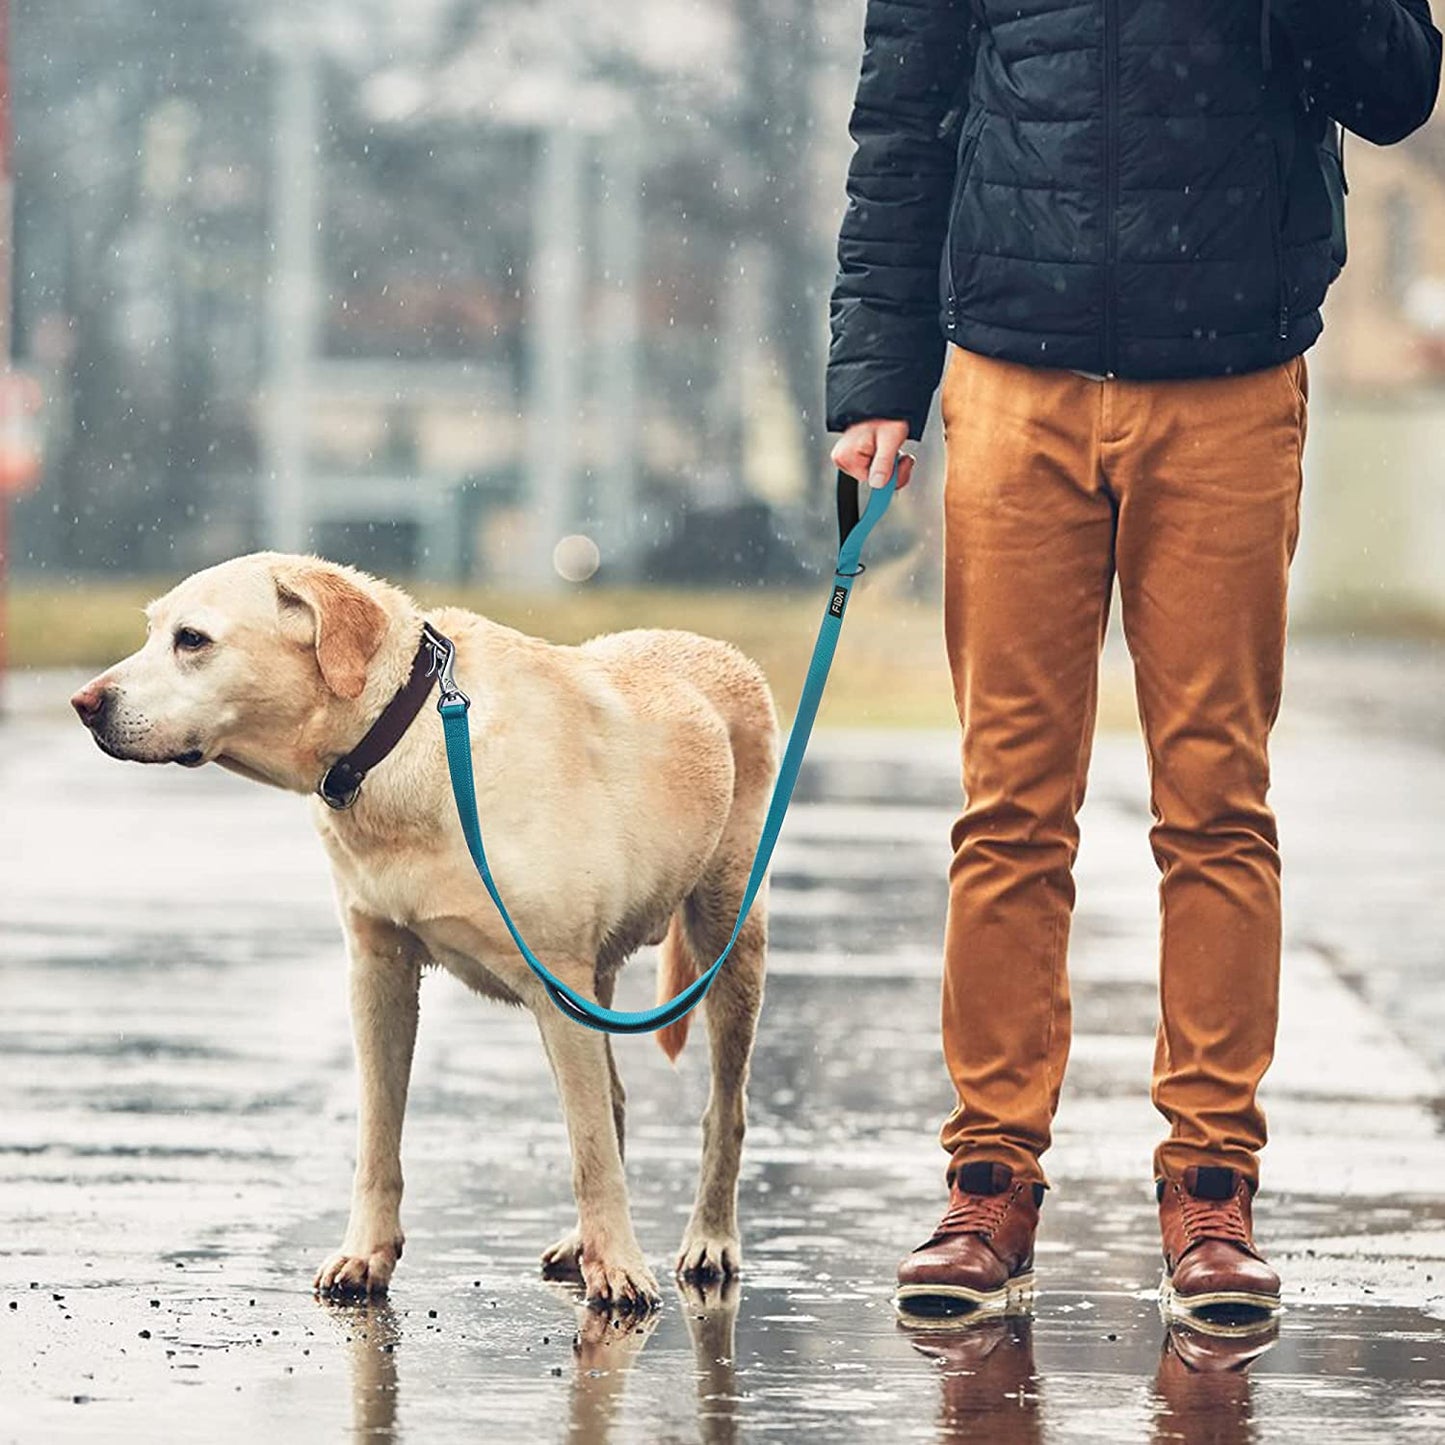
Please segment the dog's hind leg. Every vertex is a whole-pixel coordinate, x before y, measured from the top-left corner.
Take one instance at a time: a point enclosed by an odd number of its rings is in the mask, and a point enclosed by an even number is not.
[[[767,937],[766,898],[760,895],[742,930],[732,954],[719,972],[704,1004],[711,1064],[711,1088],[702,1123],[702,1153],[695,1201],[677,1261],[677,1273],[686,1279],[703,1280],[734,1276],[740,1268],[741,1250],[737,1219],[737,1187],[746,1119],[746,1092],[752,1051],[762,998]],[[732,929],[746,876],[746,863],[702,883],[685,904],[688,944],[697,959],[711,960],[721,952]]]
[[[738,1179],[746,1120],[746,1094],[752,1052],[762,1000],[767,947],[767,885],[763,886],[740,932],[734,950],[718,973],[704,1005],[710,1048],[711,1086],[702,1126],[702,1148],[696,1196],[676,1265],[679,1276],[692,1280],[727,1278],[740,1271],[741,1249],[737,1218]],[[752,668],[738,675],[723,702],[729,717],[734,766],[733,800],[718,845],[704,873],[682,906],[682,937],[694,977],[720,955],[731,935],[752,867],[778,763],[777,723],[771,698],[762,675]]]
[[[542,1273],[549,1278],[578,1278],[581,1274],[581,1228],[580,1222],[541,1254]],[[610,1082],[613,1124],[617,1141],[619,1157],[625,1159],[625,1090],[617,1069],[611,1036],[604,1034],[603,1038]],[[616,973],[610,973],[604,977],[599,977],[596,990],[599,1004],[609,1009],[613,1004]]]
[[[556,1079],[571,1144],[574,1188],[579,1216],[580,1269],[589,1299],[626,1308],[654,1308],[660,1301],[659,1290],[634,1235],[619,1142],[605,1036],[574,1022],[543,999],[535,1010],[544,1046]],[[593,971],[591,964],[562,975],[573,988],[589,990]]]

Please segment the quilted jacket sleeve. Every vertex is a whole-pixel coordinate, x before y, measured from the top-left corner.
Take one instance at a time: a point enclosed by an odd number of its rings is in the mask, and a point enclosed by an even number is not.
[[[1432,112],[1440,82],[1442,37],[1431,21],[1429,0],[1267,0],[1272,17],[1280,26],[1310,76],[1310,87],[1329,114],[1355,133],[1377,144],[1394,144],[1424,123]]]
[[[868,0],[864,31],[864,56],[849,127],[856,146],[847,177],[848,202],[838,241],[838,271],[830,303],[831,343],[826,382],[827,428],[833,432],[869,418],[907,420],[911,438],[920,438],[942,367],[945,346],[939,323],[939,268],[956,157],[957,125],[944,123],[964,97],[973,62],[970,23],[972,7],[966,0]]]

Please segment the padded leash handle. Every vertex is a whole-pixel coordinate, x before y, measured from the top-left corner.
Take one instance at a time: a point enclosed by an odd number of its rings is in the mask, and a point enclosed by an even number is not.
[[[859,484],[847,473],[840,470],[837,473],[837,508],[840,550],[861,520],[859,497]]]
[[[757,850],[732,933],[723,951],[707,970],[673,998],[649,1010],[631,1012],[604,1008],[567,986],[540,961],[526,943],[501,898],[487,860],[477,811],[468,716],[469,701],[454,680],[455,647],[445,638],[447,654],[440,667],[441,693],[439,701],[451,782],[460,821],[472,860],[503,922],[524,959],[562,1013],[595,1030],[618,1034],[649,1033],[683,1017],[704,997],[734,947],[765,878],[794,789],[832,663],[854,579],[864,570],[860,555],[868,537],[887,510],[897,487],[897,466],[885,487],[871,488],[867,508],[860,507],[857,483],[842,472],[838,474],[839,548],[832,589],[777,776]]]

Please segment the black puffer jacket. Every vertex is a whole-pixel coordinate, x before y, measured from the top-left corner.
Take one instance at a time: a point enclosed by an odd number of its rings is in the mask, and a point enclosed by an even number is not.
[[[1226,374],[1274,365],[1308,348],[1322,330],[1319,307],[1337,271],[1330,254],[1330,208],[1316,148],[1329,114],[1369,141],[1392,144],[1426,121],[1440,77],[1441,38],[1421,0],[868,0],[863,65],[850,127],[855,141],[832,305],[826,417],[832,431],[866,418],[906,419],[918,438],[942,367],[945,336],[972,351],[1025,363],[1151,378]]]

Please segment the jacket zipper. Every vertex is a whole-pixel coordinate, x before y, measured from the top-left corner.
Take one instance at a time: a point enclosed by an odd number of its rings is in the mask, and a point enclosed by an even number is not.
[[[981,110],[969,122],[961,136],[954,181],[947,212],[944,242],[944,258],[947,289],[946,324],[950,339],[957,320],[957,299],[953,255],[952,229],[954,216],[971,164],[985,114]]]
[[[1276,278],[1278,317],[1277,334],[1280,340],[1288,338],[1289,308],[1283,259],[1282,224],[1282,208],[1277,154],[1271,141],[1269,162],[1270,222],[1272,229],[1272,245]],[[1261,0],[1260,48],[1263,71],[1269,72],[1273,65],[1271,49],[1271,0]],[[1308,111],[1310,100],[1306,93],[1305,106]]]
[[[1117,0],[1104,0],[1104,167],[1106,208],[1105,249],[1103,370],[1108,375],[1113,375],[1115,363],[1117,213],[1117,35],[1118,25]]]
[[[1271,143],[1268,164],[1269,201],[1269,218],[1275,272],[1278,328],[1277,333],[1279,339],[1287,339],[1289,330],[1289,305],[1283,256],[1282,225],[1282,209],[1278,171],[1277,158]]]

